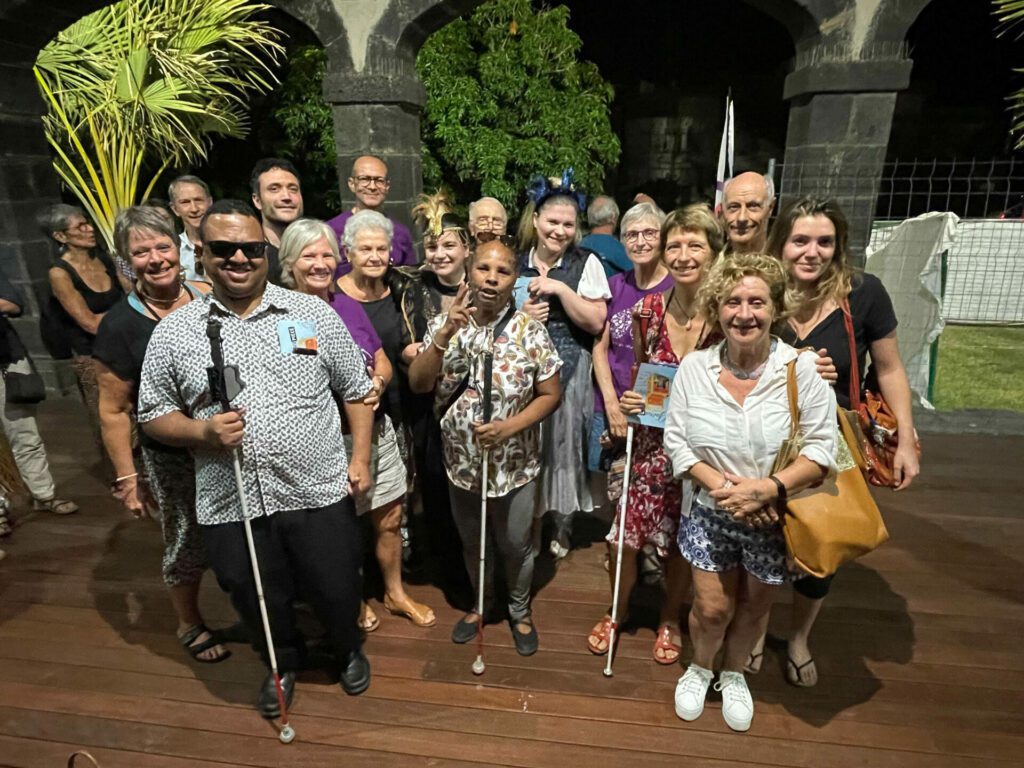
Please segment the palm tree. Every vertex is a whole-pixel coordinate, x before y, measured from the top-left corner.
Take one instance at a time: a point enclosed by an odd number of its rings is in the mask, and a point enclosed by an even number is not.
[[[91,216],[111,251],[113,223],[117,211],[148,197],[163,172],[170,166],[192,163],[205,156],[213,136],[243,137],[248,130],[247,96],[270,90],[277,81],[273,68],[284,49],[278,42],[281,33],[252,15],[269,7],[250,0],[122,0],[83,18],[63,31],[39,53],[34,71],[48,111],[43,120],[47,138],[54,151],[56,172]]]
[[[994,14],[1002,26],[1001,34],[1007,33],[1024,24],[1024,0],[993,0]],[[1018,135],[1016,149],[1024,149],[1024,87],[1011,94],[1008,99],[1013,117],[1013,124],[1010,131]],[[1024,69],[1015,69],[1017,73],[1024,74]],[[1017,32],[1018,39],[1024,32]]]

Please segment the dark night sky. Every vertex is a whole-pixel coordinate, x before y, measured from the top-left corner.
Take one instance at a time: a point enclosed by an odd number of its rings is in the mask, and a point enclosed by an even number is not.
[[[684,96],[708,96],[720,103],[730,85],[736,100],[738,130],[755,129],[769,145],[784,145],[788,107],[781,97],[783,80],[791,65],[793,46],[786,30],[776,21],[738,0],[701,1],[687,0],[649,0],[631,5],[638,11],[625,15],[624,4],[568,0],[572,15],[570,26],[583,38],[583,56],[595,62],[617,91],[616,113],[645,108],[630,101],[640,82],[673,87]],[[1009,121],[1004,100],[1014,86],[1024,85],[1024,76],[1011,74],[1013,66],[1024,67],[1024,44],[1009,35],[996,38],[990,3],[985,0],[933,0],[910,30],[908,38],[914,63],[911,87],[899,96],[890,145],[890,157],[989,157],[1006,153]]]

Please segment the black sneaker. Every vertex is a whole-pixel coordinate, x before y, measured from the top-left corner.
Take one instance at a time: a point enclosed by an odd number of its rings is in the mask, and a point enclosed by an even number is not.
[[[538,633],[530,617],[520,620],[510,619],[509,623],[517,653],[522,656],[531,656],[537,652],[539,645]],[[530,631],[524,634],[517,629],[517,624],[526,624],[530,627]]]

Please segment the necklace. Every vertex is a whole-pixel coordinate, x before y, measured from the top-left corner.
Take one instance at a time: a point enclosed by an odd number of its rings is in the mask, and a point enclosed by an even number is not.
[[[756,380],[760,378],[764,371],[771,354],[775,349],[777,345],[777,340],[773,338],[771,344],[768,356],[752,370],[746,370],[739,367],[730,360],[728,354],[728,346],[726,342],[722,344],[720,355],[720,359],[722,364],[736,379],[744,381],[751,380]]]
[[[153,296],[145,292],[140,281],[136,288],[137,293],[146,303],[150,303],[162,308],[168,308],[174,305],[185,293],[185,287],[181,286],[178,294],[172,299],[161,299]]]
[[[696,312],[689,314],[684,307],[682,307],[682,302],[679,303],[682,308],[682,314],[686,317],[685,323],[680,323],[686,331],[692,330],[694,320],[697,314]],[[670,290],[668,300],[666,304],[668,313],[671,314],[671,310],[674,299],[675,291],[675,286]]]

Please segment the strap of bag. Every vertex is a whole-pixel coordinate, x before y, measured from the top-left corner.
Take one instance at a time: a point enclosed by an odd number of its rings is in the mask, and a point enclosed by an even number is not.
[[[844,298],[841,303],[841,307],[849,346],[850,360],[849,402],[852,410],[858,410],[860,406],[860,377],[856,343],[851,311],[848,298]]]
[[[800,419],[798,403],[797,383],[796,374],[796,365],[797,359],[795,358],[787,363],[787,395],[791,421],[789,439],[795,438],[799,432],[800,424]]]
[[[441,411],[442,419],[458,400],[468,387],[472,370],[472,364],[470,368],[458,386],[449,398]],[[517,310],[513,302],[505,314],[494,327],[492,339],[496,341],[504,331],[507,325],[514,315]],[[485,387],[490,387],[490,371],[486,371],[487,378],[485,383]],[[490,364],[493,365],[493,357]],[[488,357],[492,357],[489,353]]]
[[[633,340],[635,366],[649,360],[649,352],[647,338],[649,331],[650,323],[654,313],[653,308],[657,293],[651,293],[644,296],[640,310],[633,314],[635,332]]]

